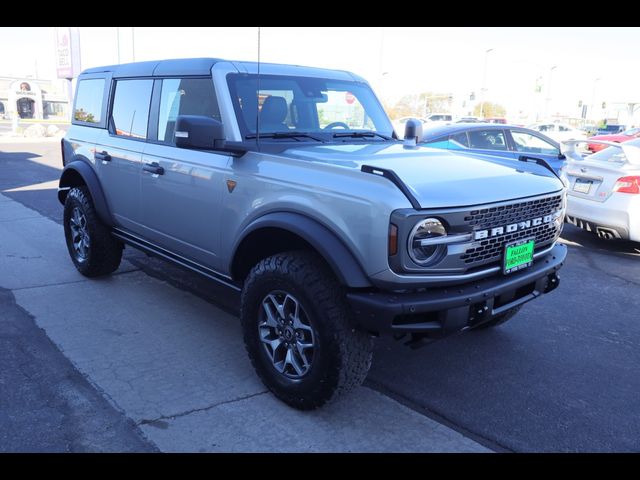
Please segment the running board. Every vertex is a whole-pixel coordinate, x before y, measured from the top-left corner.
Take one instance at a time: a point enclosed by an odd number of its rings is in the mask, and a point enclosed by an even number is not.
[[[170,262],[178,265],[186,269],[197,273],[226,286],[238,292],[241,292],[241,286],[230,279],[224,277],[215,271],[201,265],[141,239],[117,229],[112,229],[112,235],[125,243],[148,254],[159,257]]]

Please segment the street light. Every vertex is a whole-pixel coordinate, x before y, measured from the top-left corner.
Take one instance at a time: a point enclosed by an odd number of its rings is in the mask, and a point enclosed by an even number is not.
[[[481,120],[483,118],[484,100],[485,93],[486,89],[486,82],[487,66],[488,54],[495,49],[491,48],[485,51],[483,74],[481,93],[482,97],[480,107],[480,116]]]
[[[595,100],[596,88],[597,82],[601,80],[600,76],[594,80],[592,96],[590,108],[590,113],[592,120],[595,120],[593,113],[594,109]]]

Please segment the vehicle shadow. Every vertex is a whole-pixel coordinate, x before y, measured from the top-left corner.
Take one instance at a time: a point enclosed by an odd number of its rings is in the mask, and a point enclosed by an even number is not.
[[[560,239],[569,245],[586,248],[607,254],[623,255],[627,258],[630,256],[640,258],[640,243],[619,239],[615,239],[607,240],[599,238],[596,234],[579,228],[569,224],[565,224]]]

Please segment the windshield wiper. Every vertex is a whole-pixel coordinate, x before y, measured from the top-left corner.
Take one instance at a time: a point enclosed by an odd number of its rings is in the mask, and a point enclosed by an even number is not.
[[[356,131],[352,132],[342,132],[333,134],[333,138],[372,138],[377,136],[386,140],[394,140],[390,137],[373,131]]]
[[[275,139],[284,138],[292,138],[298,141],[297,137],[309,138],[316,141],[324,143],[322,139],[305,132],[270,132],[266,133],[259,133],[260,138],[271,138]],[[247,139],[252,139],[257,138],[257,134],[249,134],[244,137]]]

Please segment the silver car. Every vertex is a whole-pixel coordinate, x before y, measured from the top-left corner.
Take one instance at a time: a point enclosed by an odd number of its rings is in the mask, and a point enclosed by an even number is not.
[[[620,143],[591,140],[588,142],[608,145],[609,147],[584,158],[575,148],[579,141],[563,142],[569,147],[564,151],[567,158],[567,175],[569,180],[568,203],[566,221],[581,228],[595,233],[604,239],[620,238],[640,242],[640,139]]]

